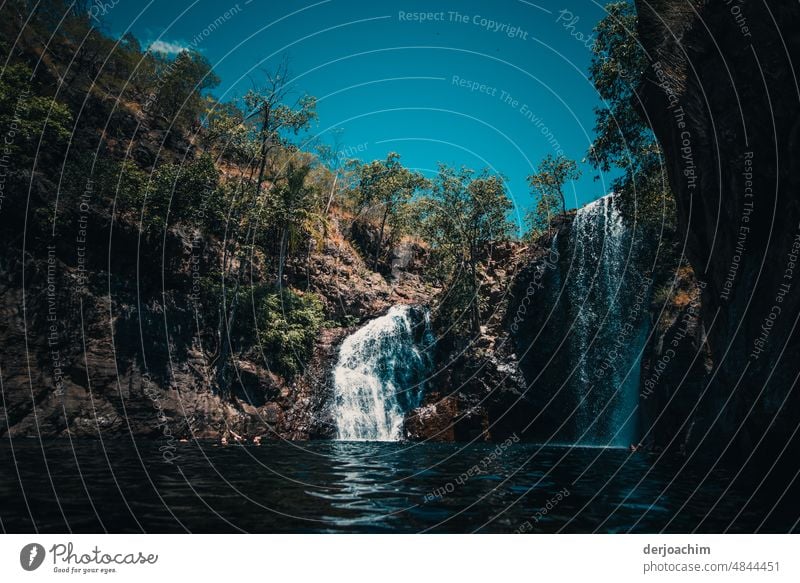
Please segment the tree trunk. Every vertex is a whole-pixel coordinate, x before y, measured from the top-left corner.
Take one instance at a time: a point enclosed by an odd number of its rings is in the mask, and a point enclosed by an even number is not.
[[[385,227],[388,217],[390,208],[387,206],[382,219],[377,246],[374,259],[373,271],[378,271],[379,262],[380,256],[382,250],[384,233]]]
[[[269,138],[269,129],[270,107],[265,108],[261,132],[263,137],[261,146],[258,178],[256,186],[256,201],[261,194],[261,190],[265,175],[268,155],[270,148],[268,144]]]
[[[334,179],[330,194],[327,203],[325,211],[325,217],[327,218],[333,201],[336,189],[338,178],[338,173],[334,175]]]
[[[241,257],[233,297],[231,301],[230,316],[225,312],[223,319],[223,325],[221,326],[220,351],[216,366],[217,370],[215,380],[217,393],[224,399],[228,399],[232,397],[228,381],[228,365],[229,355],[233,352],[231,332],[235,325],[238,306],[238,298],[241,281],[244,276],[246,261],[245,257]],[[263,137],[258,168],[258,175],[253,203],[254,210],[258,203],[266,171],[267,160],[269,151],[267,130],[269,126],[270,109],[265,107],[262,125],[262,133]],[[249,242],[252,231],[252,224],[249,223],[245,243]]]
[[[230,389],[228,381],[228,362],[229,356],[233,349],[232,346],[231,331],[235,323],[238,306],[238,301],[240,285],[241,281],[244,276],[244,269],[245,263],[242,258],[239,266],[236,283],[231,301],[230,316],[225,318],[222,329],[222,336],[220,339],[220,353],[217,362],[216,388],[219,395],[224,399],[230,399],[232,395]]]
[[[481,316],[480,311],[480,306],[479,287],[475,262],[470,260],[471,273],[472,279],[473,298],[472,307],[473,332],[477,335],[480,333],[480,320]]]
[[[284,265],[285,263],[288,232],[288,228],[284,227],[282,228],[279,251],[279,258],[277,278],[276,284],[278,289],[281,289],[283,280]]]
[[[306,270],[306,291],[310,290],[311,268],[311,259],[313,250],[314,242],[312,238],[309,242],[305,264]]]

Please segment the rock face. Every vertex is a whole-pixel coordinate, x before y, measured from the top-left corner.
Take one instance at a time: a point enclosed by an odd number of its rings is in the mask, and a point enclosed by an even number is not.
[[[641,357],[649,330],[649,300],[653,281],[643,266],[648,265],[641,250],[647,249],[635,228],[625,223],[615,197],[607,196],[581,208],[575,214],[562,218],[538,243],[539,251],[521,271],[515,282],[512,302],[506,321],[513,338],[527,389],[526,398],[531,403],[536,415],[529,420],[529,432],[537,441],[602,446],[628,446],[638,438],[638,400]]]
[[[413,441],[446,442],[456,441],[456,426],[459,415],[458,397],[452,396],[442,397],[440,393],[432,392],[427,397],[430,402],[410,412],[406,417],[404,426],[406,438]]]
[[[370,265],[374,265],[376,253],[378,257],[377,271],[382,274],[395,280],[400,279],[405,272],[419,272],[424,266],[428,258],[428,250],[413,239],[409,237],[396,238],[392,236],[390,229],[386,229],[381,247],[381,252],[378,253],[380,232],[376,226],[362,218],[357,218],[343,231],[362,257],[366,258]]]
[[[566,252],[575,215],[572,213],[560,220],[529,249],[527,260],[514,280],[511,290],[512,299],[504,322],[519,361],[519,368],[525,380],[521,384],[521,401],[513,408],[518,411],[519,427],[526,430],[524,437],[534,440],[566,439],[566,433],[572,433],[571,427],[561,427],[564,421],[575,406],[575,394],[563,389],[564,378],[571,367],[567,352],[561,349],[570,324],[568,315],[559,308],[564,306],[560,301],[562,276],[569,271],[569,261]]]
[[[668,286],[669,296],[655,296],[650,307],[652,331],[642,362],[639,403],[641,416],[641,441],[648,449],[657,451],[667,449],[685,453],[696,447],[713,408],[705,390],[713,368],[703,322],[700,316],[702,284],[698,283],[691,268],[681,267]]]
[[[60,236],[54,239],[34,220],[29,221],[23,254],[19,226],[25,222],[24,199],[10,198],[0,214],[0,243],[5,248],[0,258],[0,346],[4,347],[0,365],[3,399],[0,403],[0,435],[59,437],[109,437],[130,434],[168,440],[196,438],[255,439],[306,439],[333,435],[327,406],[331,387],[330,373],[341,341],[353,327],[322,328],[311,359],[293,380],[272,373],[257,347],[237,355],[233,368],[233,401],[223,401],[212,391],[219,297],[207,298],[198,291],[204,278],[213,278],[221,259],[221,247],[213,237],[203,237],[182,227],[171,228],[161,237],[140,237],[137,227],[122,220],[113,224],[98,203],[83,214],[77,209],[63,208]],[[305,278],[309,289],[321,295],[328,320],[355,324],[380,314],[393,304],[427,302],[432,292],[415,273],[403,270],[392,283],[367,268],[364,261],[339,231],[335,216],[323,248],[287,270],[295,281]],[[34,177],[30,208],[45,208],[55,186],[40,177]],[[79,257],[75,240],[78,228],[87,245]],[[254,278],[265,278],[262,264],[254,264]],[[410,266],[420,263],[417,255],[409,258]]]
[[[0,432],[18,435],[64,436],[68,432],[77,437],[132,434],[171,439],[222,435],[229,431],[252,434],[258,421],[258,408],[245,403],[241,408],[222,402],[210,392],[209,358],[202,348],[206,339],[195,328],[195,309],[204,310],[190,300],[192,245],[180,232],[171,233],[157,249],[137,242],[137,236],[118,224],[115,239],[108,245],[109,222],[102,215],[92,214],[87,221],[85,263],[78,264],[68,245],[52,247],[29,245],[24,263],[19,248],[14,245],[13,214],[3,215],[6,250],[1,270],[4,286],[0,340],[3,346],[3,403]],[[251,362],[241,362],[241,383],[259,388],[253,399],[262,403],[276,393],[276,378]],[[165,259],[163,288],[157,285],[159,272],[150,272],[137,279],[123,276],[135,272],[135,258],[138,251],[143,265],[152,265],[163,248]],[[207,249],[197,255],[197,264],[206,266],[214,250]],[[278,427],[265,425],[257,431],[265,434]],[[113,260],[104,262],[102,248]],[[28,232],[31,241],[36,241],[37,233]]]
[[[768,451],[781,451],[795,433],[800,402],[795,386],[800,348],[797,321],[800,310],[800,197],[800,176],[795,165],[800,153],[800,94],[795,67],[800,55],[800,6],[795,2],[765,4],[749,0],[733,2],[696,0],[690,3],[637,1],[640,39],[652,62],[639,93],[644,111],[664,149],[670,182],[676,197],[679,225],[698,280],[704,282],[701,313],[714,365],[704,402],[707,415],[689,420],[703,437],[703,446],[748,453],[760,445]]]
[[[488,257],[481,272],[482,287],[480,292],[482,303],[489,307],[481,317],[485,323],[476,338],[468,338],[449,332],[449,323],[434,321],[434,330],[438,336],[434,355],[435,371],[428,384],[430,388],[421,407],[411,411],[406,418],[406,437],[413,440],[446,441],[500,440],[522,431],[534,414],[530,403],[525,397],[525,384],[519,370],[513,342],[505,324],[509,304],[513,299],[512,286],[518,270],[530,260],[529,251],[539,249],[535,245],[530,247],[519,243],[503,243],[487,251]]]
[[[312,255],[310,262],[310,273],[306,274],[306,266],[300,265],[290,271],[299,280],[309,276],[309,288],[321,295],[326,304],[326,310],[334,319],[349,320],[355,325],[380,315],[395,304],[423,304],[428,302],[436,290],[424,281],[421,276],[427,257],[427,250],[420,245],[403,241],[390,253],[406,255],[404,264],[383,275],[370,269],[371,263],[366,251],[359,251],[359,244],[346,236],[345,231],[353,231],[342,224],[348,222],[340,217],[332,216],[329,236],[325,239],[322,249]],[[376,228],[370,227],[361,222],[358,231],[362,236]]]

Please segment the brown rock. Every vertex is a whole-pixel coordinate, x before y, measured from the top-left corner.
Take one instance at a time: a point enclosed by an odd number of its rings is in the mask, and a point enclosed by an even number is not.
[[[439,442],[455,440],[455,427],[458,416],[458,409],[457,396],[447,396],[440,400],[413,410],[406,415],[405,422],[405,433],[407,439],[415,441],[428,441]]]

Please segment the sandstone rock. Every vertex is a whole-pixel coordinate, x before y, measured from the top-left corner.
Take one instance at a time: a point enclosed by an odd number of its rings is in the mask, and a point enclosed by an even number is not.
[[[407,439],[415,441],[425,441],[438,442],[455,440],[455,427],[458,415],[457,397],[448,396],[444,398],[410,411],[405,418],[405,433]]]

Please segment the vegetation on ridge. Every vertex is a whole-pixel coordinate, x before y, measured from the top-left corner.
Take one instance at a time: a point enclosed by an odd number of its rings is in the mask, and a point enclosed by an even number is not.
[[[344,160],[328,146],[315,145],[309,134],[317,118],[314,96],[294,96],[286,63],[265,74],[260,85],[240,99],[221,103],[208,94],[219,82],[207,60],[197,51],[183,51],[172,58],[143,48],[131,34],[116,41],[92,27],[87,14],[73,9],[65,0],[50,0],[27,21],[27,2],[12,0],[0,9],[1,38],[19,39],[0,78],[0,132],[15,130],[5,191],[5,207],[23,209],[29,187],[34,181],[57,191],[34,202],[32,232],[43,243],[58,229],[74,231],[78,219],[74,211],[89,199],[94,208],[108,208],[111,222],[130,227],[144,240],[156,244],[178,229],[218,250],[221,260],[202,279],[200,299],[209,308],[199,326],[212,332],[208,348],[216,391],[225,398],[232,397],[231,365],[240,354],[260,346],[271,368],[287,377],[300,372],[327,317],[321,300],[309,290],[310,261],[323,247],[334,220],[348,233],[361,223],[375,236],[363,259],[371,270],[386,275],[393,248],[409,237],[431,252],[423,277],[443,288],[436,305],[442,318],[451,323],[451,333],[467,337],[479,334],[487,309],[481,270],[493,245],[513,237],[508,217],[512,207],[503,178],[486,171],[443,166],[429,179],[404,167],[399,154],[390,152],[384,161]],[[598,168],[622,167],[624,174],[615,184],[628,216],[651,223],[656,216],[671,221],[671,197],[663,179],[660,150],[635,111],[635,85],[645,63],[635,35],[635,14],[627,2],[614,2],[599,25],[590,75],[606,105],[597,112],[597,137],[589,157]],[[567,210],[563,188],[580,175],[574,160],[548,156],[529,179],[535,203],[529,219],[532,233],[546,230],[554,216]],[[243,310],[244,301],[256,306],[252,316]]]

